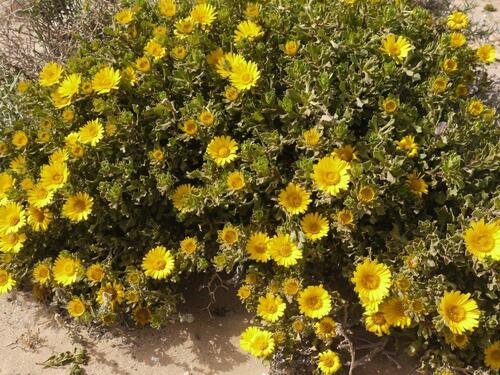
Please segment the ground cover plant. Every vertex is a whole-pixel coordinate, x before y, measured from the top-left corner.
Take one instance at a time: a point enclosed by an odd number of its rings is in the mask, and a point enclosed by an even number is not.
[[[0,294],[19,286],[32,286],[34,295],[64,309],[79,322],[109,325],[124,320],[159,328],[173,319],[182,296],[179,292],[192,273],[224,273],[239,283],[238,296],[256,319],[241,335],[241,347],[252,355],[294,368],[297,373],[352,373],[355,364],[350,330],[357,325],[376,336],[392,336],[413,354],[422,355],[422,366],[438,374],[495,373],[500,367],[498,312],[500,242],[498,156],[498,116],[494,105],[482,100],[493,89],[484,67],[495,60],[495,49],[486,43],[472,48],[468,17],[458,10],[437,18],[428,10],[404,1],[380,0],[296,1],[156,1],[124,2],[100,38],[85,40],[65,63],[47,62],[36,78],[19,81],[15,114],[3,121],[0,137]]]

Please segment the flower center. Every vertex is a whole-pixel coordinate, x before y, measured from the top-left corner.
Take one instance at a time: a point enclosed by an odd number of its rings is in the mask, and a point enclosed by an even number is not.
[[[253,78],[251,74],[249,73],[243,73],[241,77],[241,81],[246,84],[247,84],[251,83]]]
[[[380,283],[380,279],[379,276],[372,274],[365,274],[367,275],[363,275],[361,282],[364,288],[368,289],[373,290],[379,287]]]
[[[83,212],[85,210],[86,206],[84,201],[79,199],[77,199],[74,203],[74,205],[75,211],[79,212]]]
[[[298,194],[291,194],[289,197],[289,201],[290,205],[294,207],[298,207],[301,205],[302,201],[302,199],[300,195]]]
[[[466,314],[465,313],[465,309],[462,307],[457,305],[453,305],[448,308],[446,312],[450,320],[456,323],[458,323],[464,320]]]
[[[326,173],[326,179],[328,184],[331,185],[335,185],[339,183],[340,179],[340,174],[336,171],[331,171]]]
[[[166,265],[166,261],[163,259],[157,259],[155,263],[155,269],[159,271],[164,269]]]
[[[315,295],[313,295],[307,297],[306,302],[309,307],[313,309],[319,309],[321,306],[321,301],[319,297]]]
[[[74,265],[70,263],[64,266],[64,273],[69,276],[73,275],[75,273],[75,269]]]
[[[8,280],[8,276],[4,273],[0,273],[0,286],[2,286],[6,285]]]
[[[20,221],[20,217],[16,215],[14,216],[12,216],[9,221],[10,226],[16,226]]]
[[[227,147],[223,146],[219,148],[219,152],[218,152],[220,157],[226,157],[230,155],[230,149]]]
[[[390,54],[395,55],[399,55],[401,51],[400,47],[396,44],[391,44],[388,49],[390,53]]]
[[[313,222],[309,224],[309,228],[308,228],[310,232],[316,234],[320,232],[321,227],[318,222]]]
[[[291,255],[292,251],[291,246],[288,244],[284,244],[280,247],[279,252],[279,254],[283,257],[287,257]]]
[[[490,352],[490,356],[492,360],[496,362],[500,361],[500,350],[493,350]]]
[[[266,245],[264,244],[257,244],[254,249],[256,253],[260,254],[264,254],[266,251]]]
[[[52,178],[53,182],[58,183],[62,183],[63,179],[63,175],[58,173],[57,173],[55,174],[54,174]]]
[[[479,233],[476,239],[477,246],[479,251],[487,253],[491,252],[494,246],[494,239],[487,233]]]
[[[386,322],[386,320],[383,314],[384,313],[378,312],[372,316],[372,320],[374,323],[375,324],[380,326],[385,324]]]

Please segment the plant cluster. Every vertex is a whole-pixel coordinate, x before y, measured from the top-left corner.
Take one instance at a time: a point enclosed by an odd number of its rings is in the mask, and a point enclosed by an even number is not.
[[[209,272],[227,273],[239,280],[238,296],[256,319],[241,335],[241,347],[257,357],[304,367],[307,373],[333,374],[355,366],[344,346],[353,325],[360,325],[376,336],[393,335],[414,354],[424,354],[423,366],[443,375],[463,371],[492,374],[500,368],[499,314],[498,309],[500,244],[498,155],[498,116],[494,107],[481,99],[492,89],[484,67],[495,60],[495,48],[487,44],[472,47],[468,16],[458,10],[438,19],[425,9],[402,0],[273,0],[255,3],[238,0],[186,1],[160,0],[153,2],[125,2],[102,39],[86,40],[66,63],[47,62],[36,79],[19,82],[19,117],[3,126],[0,137],[0,293],[8,292],[17,284],[32,285],[35,296],[65,307],[70,316],[81,321],[108,324],[131,318],[139,325],[158,327],[174,319],[182,285],[191,274]]]

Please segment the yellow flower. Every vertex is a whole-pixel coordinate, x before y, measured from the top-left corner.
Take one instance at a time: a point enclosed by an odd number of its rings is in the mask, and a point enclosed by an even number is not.
[[[46,143],[50,141],[51,135],[49,131],[45,129],[42,129],[37,132],[37,142],[40,143]]]
[[[264,35],[261,27],[257,24],[250,20],[246,20],[239,23],[234,33],[234,38],[235,42],[239,42],[245,40],[247,40],[251,42],[260,37]]]
[[[380,337],[385,334],[390,334],[390,326],[385,317],[383,312],[379,311],[369,311],[365,313],[365,326],[367,331],[371,332]]]
[[[187,53],[187,51],[185,47],[180,45],[175,47],[174,47],[171,52],[172,57],[177,60],[182,60],[186,57]]]
[[[65,163],[59,162],[51,162],[50,164],[46,164],[42,166],[40,174],[40,183],[48,189],[51,190],[55,190],[60,188],[64,186],[67,181],[69,174],[68,168]]]
[[[322,285],[317,286],[309,286],[301,292],[300,292],[297,300],[299,305],[299,309],[301,313],[310,318],[319,319],[329,314],[331,310],[331,297],[328,292],[324,289]]]
[[[217,72],[221,77],[226,78],[230,77],[230,76],[233,71],[237,71],[244,65],[246,61],[243,56],[237,54],[231,53],[226,53],[223,57],[219,58],[216,67]]]
[[[471,100],[467,107],[467,111],[473,116],[476,117],[482,114],[484,110],[484,104],[478,99],[475,98]]]
[[[12,233],[8,234],[0,234],[0,251],[4,253],[18,253],[22,248],[27,238],[25,234],[21,233]]]
[[[226,182],[228,188],[233,191],[237,191],[243,189],[245,186],[245,180],[244,176],[241,172],[235,171],[228,175]]]
[[[262,232],[254,232],[250,237],[246,245],[245,249],[249,256],[249,258],[258,262],[267,262],[271,256],[268,250],[268,244],[270,239],[266,233]]]
[[[269,322],[275,322],[281,318],[284,314],[286,307],[286,303],[284,303],[281,297],[268,292],[265,296],[259,297],[257,309],[257,315]]]
[[[215,21],[217,13],[212,5],[206,3],[202,3],[195,6],[192,10],[190,15],[194,22],[204,27],[209,26]]]
[[[408,56],[408,54],[413,48],[409,40],[403,36],[397,36],[393,34],[388,34],[382,42],[382,47],[379,49],[384,52],[400,63],[404,59]]]
[[[133,316],[134,320],[138,325],[143,326],[150,323],[152,316],[151,310],[147,307],[137,306],[133,311]]]
[[[51,95],[51,99],[53,104],[55,107],[55,108],[60,109],[65,107],[71,104],[71,98],[66,98],[60,95],[58,91],[54,91]]]
[[[448,81],[445,77],[439,76],[435,78],[432,84],[433,90],[436,93],[442,93],[447,90]]]
[[[418,145],[415,141],[415,137],[411,135],[410,135],[403,137],[400,141],[396,141],[395,144],[397,145],[397,149],[402,150],[406,150],[409,157],[414,157],[417,155],[419,146]]]
[[[221,242],[227,245],[232,245],[238,242],[239,240],[239,229],[231,224],[226,224],[222,231],[219,232],[219,238]]]
[[[383,103],[382,101],[382,106],[383,110],[387,113],[394,113],[397,109],[399,105],[398,101],[395,99],[391,97],[384,99]]]
[[[466,38],[464,34],[458,32],[454,32],[450,34],[450,46],[456,48],[463,46],[466,42]]]
[[[81,74],[75,73],[65,77],[65,78],[60,85],[57,90],[57,94],[61,97],[69,100],[75,95],[79,93],[79,87],[81,83]]]
[[[495,48],[494,46],[489,44],[479,46],[476,50],[476,54],[477,58],[483,62],[488,64],[494,62],[496,58],[496,53]]]
[[[297,54],[299,47],[299,42],[297,41],[287,41],[284,47],[285,53],[289,56],[294,56]]]
[[[72,257],[63,255],[59,255],[54,263],[53,270],[54,280],[58,283],[64,286],[68,286],[76,282],[82,270],[82,266],[79,259]]]
[[[113,310],[115,305],[122,303],[125,295],[123,285],[119,283],[115,282],[113,284],[109,283],[102,285],[98,292],[97,291],[97,296],[96,301],[101,305],[108,305],[108,303]]]
[[[172,273],[174,269],[174,258],[171,252],[161,245],[150,250],[144,257],[142,263],[142,267],[146,275],[155,279],[164,279]]]
[[[0,141],[0,157],[6,156],[8,152],[8,146],[6,142]]]
[[[172,196],[173,204],[176,209],[182,212],[187,212],[187,208],[184,201],[185,197],[191,194],[196,190],[192,185],[188,184],[184,184],[177,187],[173,195]]]
[[[184,121],[181,127],[181,130],[188,135],[192,136],[196,135],[198,131],[198,127],[195,120],[191,119],[189,119]]]
[[[85,81],[83,82],[82,83],[82,93],[86,95],[88,95],[92,93],[93,91],[92,82],[90,81]]]
[[[237,294],[241,301],[244,301],[250,297],[252,292],[251,291],[250,287],[246,286],[248,285],[242,285],[238,290]]]
[[[12,289],[16,284],[16,282],[12,277],[10,273],[3,269],[0,269],[0,295],[3,294],[10,292]]]
[[[86,309],[85,305],[80,298],[76,297],[74,297],[67,305],[67,309],[69,314],[74,318],[76,318],[80,317],[84,314]]]
[[[17,87],[17,91],[22,94],[26,92],[29,88],[29,85],[27,81],[26,80],[22,80],[18,83]]]
[[[335,196],[342,190],[346,190],[349,184],[350,178],[348,171],[350,167],[348,163],[336,157],[327,156],[319,160],[319,162],[313,166],[313,171],[312,177],[319,189]]]
[[[332,318],[328,317],[325,317],[315,324],[315,332],[318,337],[323,340],[329,340],[336,336],[336,323]]]
[[[26,218],[24,209],[22,205],[18,203],[14,202],[9,202],[0,207],[0,234],[6,234],[17,233],[26,223]]]
[[[293,296],[297,294],[300,289],[300,281],[294,278],[288,278],[286,279],[285,279],[282,286],[283,290],[283,291],[286,295]]]
[[[370,186],[365,186],[361,187],[358,193],[358,198],[361,202],[365,203],[369,203],[373,201],[374,200],[376,195],[374,189]]]
[[[329,228],[329,224],[327,219],[322,215],[318,213],[309,213],[303,217],[300,223],[306,237],[307,238],[313,241],[315,241],[328,235]]]
[[[214,121],[215,121],[215,117],[213,113],[210,111],[206,110],[202,112],[201,112],[199,116],[199,119],[204,125],[209,126],[213,125]]]
[[[28,138],[25,132],[23,131],[17,131],[13,134],[12,139],[12,144],[18,149],[22,148],[26,146],[28,142]]]
[[[32,178],[28,177],[26,177],[21,181],[20,186],[26,191],[28,191],[34,187],[34,183]]]
[[[379,303],[388,295],[391,284],[391,273],[387,266],[380,263],[376,260],[365,259],[363,263],[358,263],[358,264],[351,280],[355,285],[355,290],[364,304],[375,305]]]
[[[456,11],[447,17],[447,25],[450,29],[457,30],[465,29],[468,26],[469,22],[468,17],[465,13],[458,11]]]
[[[488,256],[492,257],[495,260],[500,260],[500,227],[495,222],[489,223],[485,223],[484,218],[479,221],[472,221],[469,228],[465,231],[464,235],[467,251],[468,251],[477,258],[482,259]]]
[[[183,39],[184,35],[192,33],[192,32],[194,28],[194,21],[191,17],[187,17],[177,21],[175,24],[175,29],[177,29],[173,32],[179,37]]]
[[[74,222],[79,222],[85,220],[87,220],[92,211],[93,203],[93,199],[86,193],[78,192],[67,199],[62,208],[62,215],[70,220]]]
[[[51,277],[50,270],[50,266],[45,263],[38,263],[33,269],[32,273],[32,277],[35,282],[39,284],[44,285],[48,284]]]
[[[126,8],[122,10],[115,14],[115,20],[121,25],[126,25],[130,23],[133,19],[134,18],[134,14],[133,10],[129,8]]]
[[[445,341],[454,348],[458,348],[461,349],[466,348],[469,342],[469,338],[467,335],[455,334],[445,334]]]
[[[413,171],[407,178],[407,184],[412,192],[413,193],[417,196],[421,198],[423,194],[427,194],[428,192],[428,186],[422,176],[415,171]]]
[[[458,61],[457,63],[456,59],[453,58],[451,59],[444,59],[442,65],[444,72],[448,73],[452,73],[457,71],[458,69]]]
[[[11,161],[9,165],[10,169],[18,174],[24,174],[26,171],[26,159],[24,156],[20,155],[11,160]]]
[[[302,252],[297,246],[297,244],[292,240],[288,234],[278,234],[268,241],[268,246],[269,252],[271,257],[277,264],[287,268],[298,263],[296,262],[303,257]]]
[[[99,70],[92,78],[92,86],[93,90],[99,94],[103,94],[108,93],[112,90],[118,89],[121,78],[120,71],[115,69],[111,67],[104,67]]]
[[[297,319],[298,320],[294,320],[292,324],[292,328],[295,332],[300,334],[301,333],[304,331],[305,326],[303,322],[301,320]]]
[[[127,302],[131,304],[135,304],[139,302],[140,298],[140,297],[139,293],[135,290],[127,290],[129,291],[125,292],[125,298]]]
[[[164,160],[165,156],[165,155],[162,149],[160,148],[155,148],[155,149],[151,151],[148,153],[149,157],[155,161],[159,162]]]
[[[239,148],[237,142],[228,136],[218,136],[213,138],[207,147],[207,151],[209,155],[214,161],[218,166],[223,166],[231,162],[237,158],[237,154],[236,153]]]
[[[140,284],[142,280],[141,273],[141,272],[134,268],[128,267],[126,275],[126,281],[131,285],[136,285]]]
[[[166,17],[171,17],[175,16],[176,12],[176,4],[174,0],[159,0],[159,9],[161,14]]]
[[[247,3],[245,9],[244,13],[245,17],[249,18],[249,19],[258,17],[260,12],[260,4],[258,3]]]
[[[498,340],[497,340],[486,348],[485,347],[484,354],[484,361],[485,365],[496,371],[500,370],[500,341]]]
[[[321,135],[321,134],[317,129],[313,128],[312,128],[308,130],[307,130],[302,133],[302,136],[306,145],[310,147],[312,147],[316,146],[319,142]]]
[[[356,148],[351,145],[346,145],[336,149],[335,149],[331,156],[336,156],[342,160],[347,162],[349,163],[357,159],[357,153]]]
[[[399,297],[394,297],[381,304],[379,309],[383,314],[389,325],[398,327],[403,328],[409,327],[411,323],[411,318],[406,315],[405,308],[402,301]]]
[[[46,206],[52,202],[54,191],[47,189],[43,184],[37,184],[31,189],[27,192],[28,198],[28,203],[32,206],[38,208],[42,208]]]
[[[260,72],[257,66],[254,62],[250,61],[245,61],[235,69],[233,68],[229,78],[231,83],[237,90],[244,91],[256,86],[257,82],[260,78]]]
[[[132,67],[130,65],[129,67],[122,69],[120,73],[121,77],[131,86],[134,86],[137,81],[137,77],[136,73]]]
[[[144,52],[152,56],[153,56],[154,60],[159,60],[165,56],[166,52],[165,48],[161,46],[158,42],[154,40],[150,40],[146,45],[144,48]]]
[[[9,174],[5,172],[1,172],[3,173],[0,173],[0,202],[4,199],[5,199],[10,190],[14,187],[15,183],[15,179]]]
[[[308,206],[311,201],[310,197],[310,193],[300,187],[300,185],[292,183],[289,183],[285,189],[280,191],[278,199],[279,204],[291,215],[294,215],[306,212]]]
[[[62,66],[55,62],[48,62],[42,69],[39,75],[39,81],[41,86],[48,87],[58,83],[60,79],[64,69]]]
[[[329,375],[337,373],[342,367],[341,361],[339,355],[335,352],[329,350],[329,349],[318,354],[318,368],[322,374]]]
[[[31,205],[28,209],[28,223],[32,228],[36,232],[42,231],[46,231],[53,217],[52,213],[48,209],[38,208]]]
[[[138,70],[144,73],[145,73],[149,72],[151,68],[150,63],[147,57],[140,57],[135,61],[135,65]]]
[[[220,60],[224,57],[224,53],[223,51],[220,47],[216,49],[211,51],[207,56],[207,61],[209,65],[217,65]]]
[[[343,209],[337,213],[337,220],[340,224],[344,225],[348,225],[352,223],[353,221],[353,214],[351,210],[347,209]]]
[[[180,247],[182,252],[187,255],[191,255],[195,253],[197,251],[198,245],[196,238],[192,237],[187,237],[180,242]]]
[[[439,303],[438,310],[445,324],[453,334],[462,334],[467,331],[473,331],[479,324],[478,320],[480,315],[477,303],[471,298],[469,293],[463,294],[458,291],[454,291],[450,292],[446,292]]]
[[[101,119],[89,120],[85,125],[80,128],[78,133],[79,141],[84,144],[88,144],[94,148],[102,139],[104,135],[104,129],[100,120]]]
[[[263,358],[267,357],[273,353],[275,346],[275,342],[272,333],[266,330],[251,326],[246,329],[240,336],[240,347],[245,351],[256,357],[260,357]]]
[[[99,283],[103,280],[105,273],[104,267],[100,264],[93,264],[87,269],[86,274],[87,279],[91,282]]]

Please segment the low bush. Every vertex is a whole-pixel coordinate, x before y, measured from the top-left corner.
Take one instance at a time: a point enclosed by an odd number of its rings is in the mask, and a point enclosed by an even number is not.
[[[164,1],[125,3],[101,38],[85,41],[65,65],[46,63],[37,80],[19,82],[19,117],[2,128],[0,190],[0,293],[8,292],[16,285],[32,285],[35,296],[66,308],[71,316],[83,322],[109,324],[122,319],[132,319],[139,325],[161,326],[174,318],[182,287],[191,273],[224,272],[239,282],[238,296],[255,316],[253,325],[241,334],[241,347],[255,356],[272,360],[276,367],[290,366],[298,373],[350,371],[355,366],[352,330],[358,325],[377,336],[393,335],[412,354],[422,355],[422,366],[440,375],[461,372],[483,374],[499,370],[498,311],[500,242],[497,114],[493,105],[482,100],[492,89],[484,67],[496,59],[492,45],[470,46],[467,15],[457,11],[438,19],[427,10],[401,0],[271,1],[259,3],[219,0],[195,3]]]

